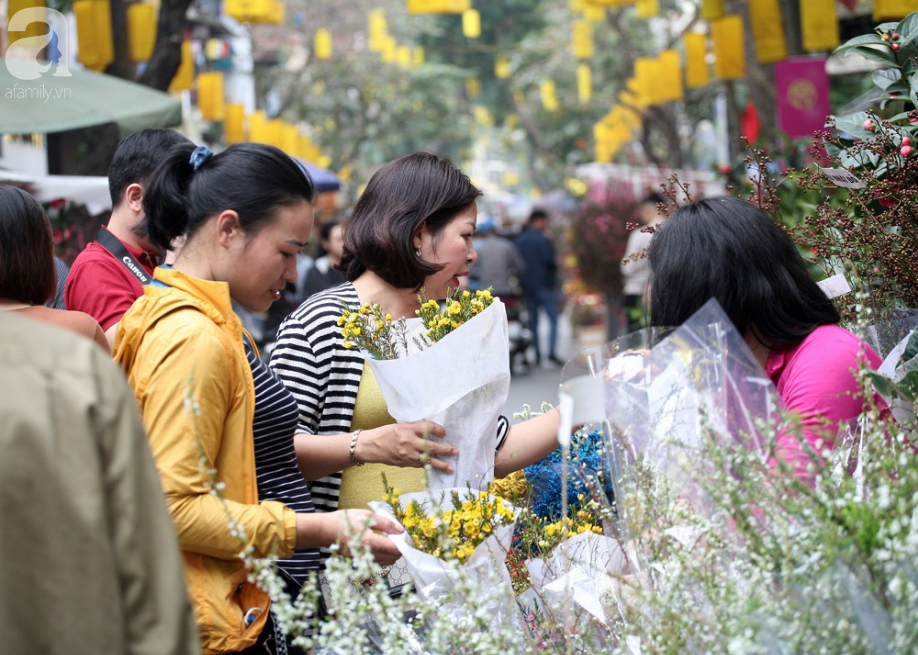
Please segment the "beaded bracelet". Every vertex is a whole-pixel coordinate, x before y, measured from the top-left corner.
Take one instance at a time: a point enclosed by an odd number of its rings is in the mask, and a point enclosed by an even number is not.
[[[353,432],[350,440],[349,449],[349,456],[351,463],[362,467],[363,463],[358,461],[356,455],[356,447],[357,441],[362,429],[358,429]]]

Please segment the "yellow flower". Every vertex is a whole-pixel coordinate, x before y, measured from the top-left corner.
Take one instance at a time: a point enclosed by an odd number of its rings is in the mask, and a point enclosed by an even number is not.
[[[385,316],[385,321],[387,322],[391,322],[392,320],[392,315],[388,313]]]
[[[489,301],[493,299],[489,289],[482,290],[476,291],[477,298],[487,301]]]
[[[470,296],[470,292],[468,290],[464,290],[462,294],[463,299],[464,298],[468,298]]]
[[[350,341],[345,340],[343,344],[343,345],[345,349],[349,349],[353,348],[353,346]]]
[[[460,303],[455,301],[451,301],[447,309],[447,312],[452,315],[455,315],[461,313],[462,307]]]

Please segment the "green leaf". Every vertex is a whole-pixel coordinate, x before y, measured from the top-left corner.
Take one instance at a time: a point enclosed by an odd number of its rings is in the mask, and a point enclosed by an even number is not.
[[[896,29],[900,36],[899,44],[904,47],[914,42],[918,37],[918,12],[913,12],[900,21]]]
[[[864,126],[864,122],[869,119],[876,123],[878,119],[869,115],[865,112],[858,112],[848,115],[834,117],[836,128],[839,131],[856,139],[869,140],[875,139],[875,133],[867,130]]]
[[[918,371],[912,370],[907,373],[896,385],[900,396],[912,401],[918,396]]]
[[[871,33],[852,38],[836,48],[833,54],[840,54],[848,50],[852,47],[870,45],[886,45],[879,34]]]
[[[897,82],[902,78],[901,72],[897,69],[883,69],[875,71],[872,75],[872,79],[876,86],[885,90]]]
[[[845,53],[846,57],[852,54],[856,54],[869,60],[875,61],[892,66],[898,65],[896,59],[893,53],[888,46],[884,45],[879,47],[869,46],[856,46]]]
[[[873,371],[869,371],[868,374],[873,384],[874,388],[878,393],[886,398],[892,398],[896,396],[892,381],[880,374]]]
[[[918,329],[913,330],[907,342],[906,347],[900,359],[900,363],[909,361],[918,355]]]
[[[880,33],[887,32],[893,32],[898,31],[899,22],[885,22],[876,26],[875,30]]]

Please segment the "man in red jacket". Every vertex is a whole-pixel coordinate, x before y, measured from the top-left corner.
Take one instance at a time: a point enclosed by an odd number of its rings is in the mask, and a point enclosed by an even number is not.
[[[113,345],[115,328],[123,315],[136,299],[143,294],[143,286],[149,282],[161,254],[150,242],[147,235],[143,204],[144,186],[158,163],[174,145],[189,142],[186,138],[173,130],[161,129],[148,129],[133,134],[122,140],[115,152],[108,174],[113,209],[107,226],[102,228],[94,241],[79,254],[72,265],[65,287],[65,302],[67,309],[85,312],[97,320],[105,332],[109,345]]]

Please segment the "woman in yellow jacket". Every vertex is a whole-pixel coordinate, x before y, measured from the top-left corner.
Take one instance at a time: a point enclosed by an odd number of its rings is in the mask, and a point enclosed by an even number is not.
[[[313,184],[301,168],[281,151],[264,145],[238,144],[215,156],[205,148],[179,144],[167,154],[148,183],[144,203],[150,239],[165,248],[182,234],[188,238],[172,267],[159,267],[144,294],[123,317],[117,333],[114,357],[124,367],[141,410],[168,504],[183,551],[187,583],[206,653],[237,653],[276,636],[266,594],[246,580],[239,538],[230,533],[229,511],[259,556],[273,555],[307,567],[311,553],[338,540],[350,525],[371,527],[361,534],[382,565],[393,562],[399,555],[390,541],[380,533],[400,530],[394,523],[365,511],[313,514],[307,487],[297,468],[293,442],[297,405],[278,381],[263,374],[265,370],[231,306],[232,299],[253,312],[264,312],[296,276],[296,254],[307,244],[312,228]],[[279,492],[270,485],[279,474],[300,482],[299,490]],[[262,475],[262,461],[286,461],[286,467]],[[280,417],[270,413],[277,407],[292,406],[293,416]],[[223,500],[210,493],[213,479],[218,483]]]

